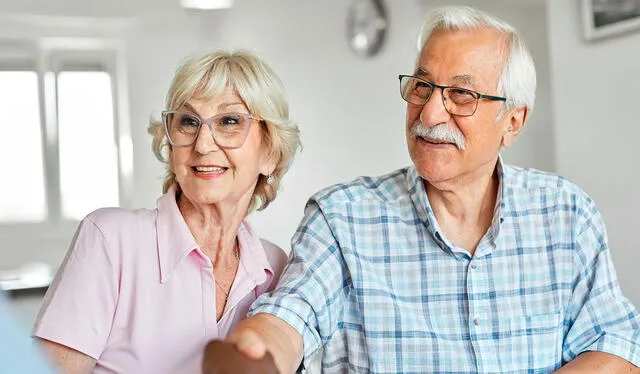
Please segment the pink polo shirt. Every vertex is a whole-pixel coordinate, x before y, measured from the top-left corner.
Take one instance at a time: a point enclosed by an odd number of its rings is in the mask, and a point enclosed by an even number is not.
[[[201,251],[178,209],[173,188],[157,201],[157,210],[129,210],[114,208],[100,209],[90,214],[82,221],[55,279],[46,295],[34,328],[34,335],[75,349],[96,359],[95,373],[201,373],[202,352],[208,340],[225,337],[237,322],[245,317],[250,304],[261,294],[273,289],[286,262],[286,254],[277,246],[258,237],[245,220],[240,227],[238,234],[241,259],[221,321],[216,321],[216,291],[211,262]]]

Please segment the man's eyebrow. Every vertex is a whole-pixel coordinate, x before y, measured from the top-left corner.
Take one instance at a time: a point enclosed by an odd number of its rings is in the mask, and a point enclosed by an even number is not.
[[[470,75],[466,74],[461,74],[463,75],[457,75],[453,77],[453,80],[459,82],[463,84],[469,85],[473,85],[475,82],[474,78]]]
[[[418,67],[415,72],[415,75],[422,76],[428,76],[429,74],[428,70],[422,67]]]
[[[453,81],[457,82],[460,84],[473,86],[475,84],[475,80],[473,76],[468,74],[460,74],[453,77]],[[422,67],[418,67],[415,72],[416,77],[417,76],[430,76],[429,72],[426,68]]]

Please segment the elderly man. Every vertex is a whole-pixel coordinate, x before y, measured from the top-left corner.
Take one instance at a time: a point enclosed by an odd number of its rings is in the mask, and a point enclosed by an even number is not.
[[[536,79],[531,56],[514,28],[500,20],[468,7],[445,7],[431,12],[423,29],[420,54],[413,75],[400,75],[400,94],[407,103],[406,135],[413,166],[377,178],[365,178],[328,188],[309,199],[304,218],[293,239],[291,260],[276,290],[256,300],[248,318],[227,338],[239,357],[263,358],[252,362],[257,366],[274,362],[281,373],[290,373],[303,366],[320,350],[323,373],[365,372],[370,373],[485,373],[554,372],[565,373],[640,372],[640,315],[620,291],[609,251],[604,223],[592,200],[574,184],[552,174],[505,165],[499,155],[500,148],[511,146],[521,131],[534,102]],[[233,373],[235,364],[217,342],[208,348],[204,373]]]

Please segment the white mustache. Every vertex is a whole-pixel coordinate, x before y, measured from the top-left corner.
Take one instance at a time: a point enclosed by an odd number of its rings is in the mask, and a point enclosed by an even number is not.
[[[411,130],[412,137],[424,137],[443,142],[451,143],[455,144],[458,149],[463,150],[466,148],[466,141],[463,134],[459,130],[452,128],[445,123],[441,123],[430,127],[426,126],[419,122],[415,122]]]

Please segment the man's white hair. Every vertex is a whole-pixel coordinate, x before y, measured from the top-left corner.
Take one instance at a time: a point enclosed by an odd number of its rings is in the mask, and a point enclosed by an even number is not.
[[[506,58],[498,84],[498,94],[507,98],[505,110],[515,107],[527,107],[530,113],[534,107],[536,88],[536,75],[534,63],[530,53],[524,41],[515,28],[509,24],[497,18],[486,13],[467,6],[446,6],[434,9],[428,13],[418,40],[418,48],[420,52],[427,41],[434,32],[441,31],[471,30],[488,27],[496,30],[505,36]]]

